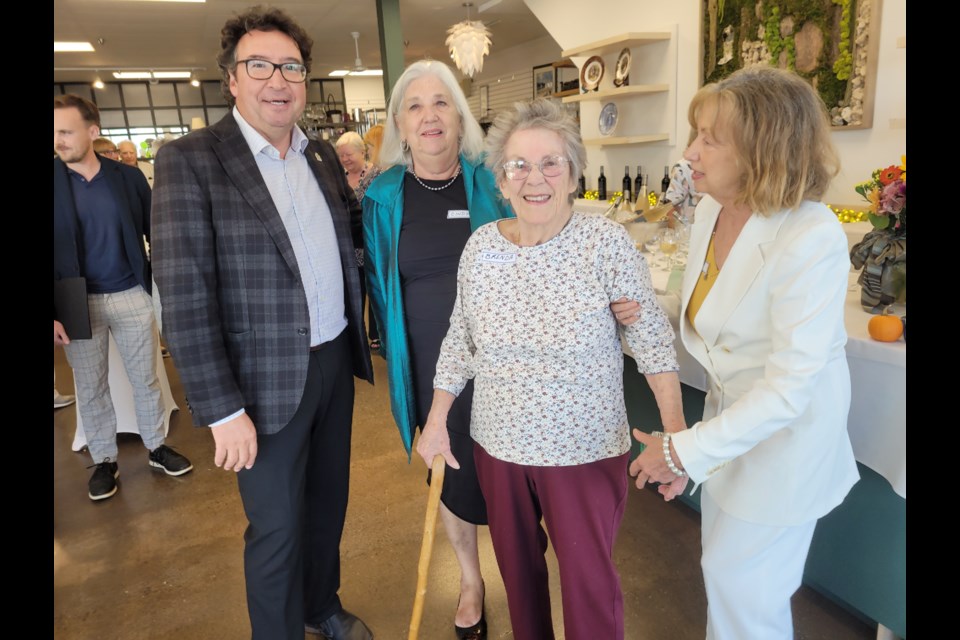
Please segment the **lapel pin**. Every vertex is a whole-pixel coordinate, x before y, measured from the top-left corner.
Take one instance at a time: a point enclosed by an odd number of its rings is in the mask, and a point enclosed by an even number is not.
[[[320,154],[317,152],[314,153],[316,160],[322,163],[323,161]]]

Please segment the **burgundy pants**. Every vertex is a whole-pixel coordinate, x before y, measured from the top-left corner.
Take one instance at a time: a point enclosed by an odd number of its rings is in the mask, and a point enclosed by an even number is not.
[[[540,521],[545,523],[559,563],[565,637],[569,640],[624,640],[623,601],[619,578],[612,557],[615,540],[625,508],[628,484],[628,454],[581,465],[554,467],[518,465],[493,458],[480,445],[475,446],[475,458],[479,482],[487,504],[490,531],[497,560],[505,586],[515,640],[554,640],[547,567],[544,555],[549,541]]]

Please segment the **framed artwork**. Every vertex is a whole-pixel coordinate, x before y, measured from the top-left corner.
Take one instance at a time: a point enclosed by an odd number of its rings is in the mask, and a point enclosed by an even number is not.
[[[703,0],[703,83],[718,81],[741,68],[757,64],[763,64],[792,70],[811,83],[825,102],[834,129],[862,129],[872,127],[880,26],[880,2],[875,0],[768,0],[760,5],[753,0]]]
[[[533,67],[533,98],[544,97],[551,97],[556,91],[556,76],[555,69],[551,63]]]

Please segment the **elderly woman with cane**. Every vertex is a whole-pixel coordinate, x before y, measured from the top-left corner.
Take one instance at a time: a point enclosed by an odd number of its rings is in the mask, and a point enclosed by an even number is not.
[[[547,535],[540,522],[544,521],[559,562],[565,634],[567,639],[624,638],[623,597],[611,554],[627,498],[630,440],[623,395],[621,330],[636,355],[639,368],[654,391],[666,430],[685,429],[672,328],[656,301],[647,265],[622,226],[600,216],[576,213],[571,208],[586,155],[575,120],[550,100],[536,100],[499,115],[488,135],[486,165],[496,177],[498,188],[518,217],[484,225],[468,240],[459,265],[456,302],[437,365],[431,410],[416,450],[428,465],[440,453],[452,469],[469,462],[450,448],[447,413],[468,380],[474,381],[471,433],[479,482],[486,500],[492,541],[506,589],[514,636],[519,640],[548,640],[554,637],[545,557]],[[640,303],[640,320],[620,330],[611,303],[625,296]],[[686,481],[678,479],[670,489],[679,493]]]

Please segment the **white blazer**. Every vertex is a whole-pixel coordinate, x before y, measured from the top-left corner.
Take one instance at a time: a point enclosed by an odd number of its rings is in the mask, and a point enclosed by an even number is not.
[[[774,526],[791,526],[818,519],[840,504],[859,476],[847,431],[847,419],[850,403],[850,378],[845,352],[844,308],[849,267],[847,238],[835,216],[824,204],[806,201],[795,211],[785,211],[766,217],[754,213],[743,228],[696,317],[696,331],[687,319],[687,306],[703,264],[721,204],[705,195],[696,211],[682,291],[681,338],[687,350],[708,372],[708,388],[702,421],[672,438],[678,457],[694,482],[706,483],[705,488],[724,512],[746,521]]]

